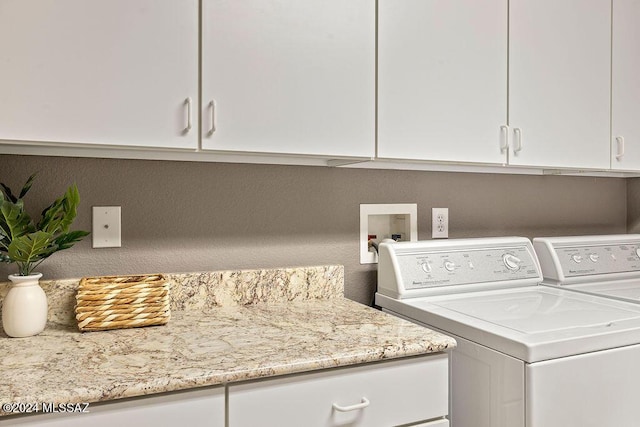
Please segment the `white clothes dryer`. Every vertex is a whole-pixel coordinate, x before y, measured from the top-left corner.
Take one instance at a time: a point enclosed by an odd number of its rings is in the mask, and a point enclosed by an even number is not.
[[[453,336],[459,345],[451,352],[451,427],[637,427],[640,416],[640,330],[640,305],[546,286],[539,286],[542,276],[539,263],[530,240],[519,237],[506,237],[388,243],[380,245],[376,302],[383,310]]]
[[[640,303],[640,234],[624,234],[619,235],[570,236],[566,237],[542,237],[533,239],[534,248],[541,264],[544,284],[596,295],[604,296],[637,303]]]

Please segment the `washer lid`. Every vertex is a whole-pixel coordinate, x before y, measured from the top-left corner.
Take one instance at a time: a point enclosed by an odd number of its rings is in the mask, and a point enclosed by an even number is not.
[[[640,312],[630,310],[612,306],[605,301],[586,300],[575,295],[559,296],[536,288],[515,293],[504,293],[492,295],[484,295],[470,296],[440,301],[432,301],[433,305],[497,325],[496,326],[509,328],[524,334],[536,334],[557,332],[574,328],[597,327],[640,317]]]
[[[608,297],[640,304],[640,280],[636,279],[631,280],[617,280],[604,282],[569,285],[563,286],[564,288],[590,294]]]
[[[376,301],[379,305],[407,317],[496,350],[530,363],[640,343],[640,305],[544,286],[536,286],[424,298],[399,300],[378,295]]]

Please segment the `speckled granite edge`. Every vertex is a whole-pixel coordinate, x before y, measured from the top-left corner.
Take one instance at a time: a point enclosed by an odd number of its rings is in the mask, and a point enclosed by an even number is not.
[[[42,334],[26,339],[11,339],[4,342],[4,351],[0,358],[4,380],[0,382],[0,402],[50,402],[61,403],[94,402],[245,381],[446,351],[455,347],[455,340],[439,333],[344,298],[282,303],[219,307],[210,312],[182,311],[166,326],[118,330],[95,333],[81,333],[62,326],[48,327]]]
[[[169,273],[165,274],[171,285],[171,311],[200,311],[222,306],[235,306],[259,303],[273,303],[336,298],[344,296],[344,267],[340,265],[244,270],[220,271],[189,273]],[[65,279],[63,280],[40,280],[41,285],[47,295],[49,307],[48,322],[58,324],[72,326],[76,324],[74,311],[75,307],[75,297],[80,279]],[[10,286],[10,282],[2,282],[0,286],[0,305]]]

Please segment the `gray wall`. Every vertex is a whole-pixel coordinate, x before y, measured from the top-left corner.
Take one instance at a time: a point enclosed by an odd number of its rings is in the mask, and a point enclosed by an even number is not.
[[[627,229],[629,233],[640,233],[640,178],[627,179],[627,198],[628,210]]]
[[[0,181],[17,190],[33,171],[40,173],[26,200],[29,212],[36,215],[75,181],[79,187],[81,204],[74,228],[91,230],[91,206],[122,205],[122,248],[92,249],[90,236],[70,250],[55,254],[38,268],[48,278],[71,278],[92,275],[201,271],[206,270],[314,265],[334,263],[344,264],[346,275],[345,292],[347,297],[365,303],[371,302],[375,285],[375,266],[358,264],[359,203],[417,203],[419,239],[429,239],[431,234],[430,212],[432,207],[449,207],[451,237],[522,235],[527,236],[604,233],[624,233],[627,227],[627,181],[623,179],[555,176],[537,176],[346,169],[315,167],[46,157],[0,155]],[[0,278],[14,272],[14,266],[0,263]],[[640,223],[640,206],[634,203],[635,227]],[[633,179],[632,191],[640,194],[640,182]]]

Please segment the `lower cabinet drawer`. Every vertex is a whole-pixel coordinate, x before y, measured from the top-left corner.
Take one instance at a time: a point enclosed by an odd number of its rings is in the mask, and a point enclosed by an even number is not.
[[[0,417],[0,427],[117,427],[140,426],[167,427],[179,426],[200,427],[225,427],[225,387],[216,387],[148,396],[91,404],[87,407],[88,413],[74,413],[70,412],[44,413],[22,416],[7,416]]]
[[[348,426],[386,427],[435,419],[446,416],[448,409],[448,354],[441,353],[432,355],[316,372],[238,384],[228,386],[228,427],[275,426],[279,427]],[[437,420],[424,425],[447,426],[446,420]]]

